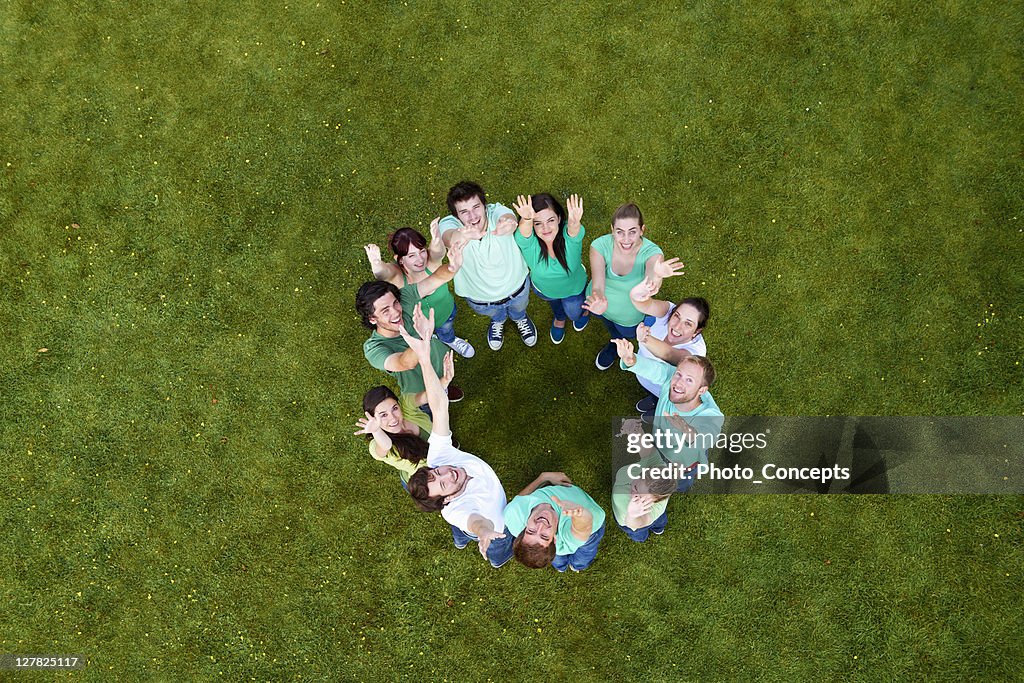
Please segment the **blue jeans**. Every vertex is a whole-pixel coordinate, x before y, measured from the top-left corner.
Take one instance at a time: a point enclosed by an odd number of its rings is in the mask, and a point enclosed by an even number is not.
[[[435,329],[435,334],[439,340],[447,344],[455,340],[454,321],[457,307],[453,307],[453,311],[447,320],[443,323],[437,325]]]
[[[585,300],[585,294],[586,288],[578,294],[569,297],[561,298],[551,298],[546,296],[533,286],[533,291],[540,299],[549,303],[556,321],[564,321],[567,317],[574,322],[580,319],[584,314],[582,307]]]
[[[660,517],[649,525],[635,530],[629,528],[619,524],[619,526],[631,540],[641,543],[646,541],[649,537],[650,533],[655,532],[660,532],[664,530],[667,524],[667,509]]]
[[[694,484],[696,480],[696,466],[693,469],[687,472],[678,482],[676,492],[679,493],[686,493]]]
[[[480,315],[488,317],[495,323],[502,323],[508,318],[517,321],[527,317],[526,311],[529,300],[530,288],[530,281],[528,276],[522,286],[516,290],[511,299],[499,304],[479,302],[466,298],[467,303],[473,311]]]
[[[627,339],[636,339],[636,331],[637,325],[627,326],[620,325],[609,320],[603,316],[598,316],[605,326],[608,331],[612,339],[622,338]],[[653,316],[647,315],[642,322],[650,327],[657,319]]]
[[[515,537],[509,531],[506,526],[503,532],[505,534],[504,538],[492,540],[487,552],[487,558],[493,567],[497,568],[506,563],[513,556],[513,549],[512,545]],[[467,533],[455,526],[450,524],[453,539],[457,546],[463,546],[467,544],[471,541],[478,541],[477,537]]]
[[[595,560],[599,544],[605,533],[606,525],[602,524],[600,528],[591,534],[587,541],[573,553],[569,555],[556,555],[552,561],[552,565],[558,572],[563,572],[570,566],[575,569],[581,571],[589,567]]]

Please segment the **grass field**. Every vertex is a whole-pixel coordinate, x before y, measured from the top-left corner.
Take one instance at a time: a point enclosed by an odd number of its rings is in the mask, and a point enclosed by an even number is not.
[[[641,547],[610,527],[595,566],[579,576],[487,566],[474,550],[456,551],[440,518],[415,512],[392,471],[370,460],[354,429],[363,391],[384,378],[364,362],[353,293],[370,275],[361,246],[404,224],[425,229],[453,182],[473,178],[507,206],[519,192],[581,193],[589,240],[603,233],[617,204],[638,201],[654,241],[688,268],[665,292],[710,299],[709,352],[719,374],[714,396],[727,415],[1022,415],[1024,343],[1024,3],[940,2],[594,4],[405,2],[19,2],[0,6],[0,330],[0,438],[8,460],[2,491],[0,653],[85,655],[85,680],[299,679],[362,680],[1019,680],[1024,663],[1022,496],[689,496],[671,501],[668,532]],[[462,447],[487,459],[513,494],[542,470],[564,470],[609,509],[612,416],[629,414],[640,391],[627,373],[592,367],[604,334],[596,324],[554,348],[544,335],[551,313],[536,298],[530,305],[542,338],[533,350],[511,337],[498,355],[485,348],[484,321],[461,304],[456,329],[478,347],[478,357],[456,365],[467,399],[452,409]]]

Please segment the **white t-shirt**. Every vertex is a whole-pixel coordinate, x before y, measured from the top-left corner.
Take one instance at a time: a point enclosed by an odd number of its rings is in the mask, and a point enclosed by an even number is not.
[[[702,333],[698,333],[691,341],[676,345],[672,348],[686,350],[693,355],[706,356],[706,346]],[[650,326],[650,335],[659,340],[664,341],[668,333],[668,325],[671,315],[671,311],[658,319]],[[660,386],[637,374],[637,379],[646,390],[655,396],[660,398],[661,390]],[[637,356],[663,362],[642,344],[638,344]]]
[[[442,436],[432,432],[428,439],[429,446],[427,458],[428,467],[450,466],[463,468],[471,478],[460,495],[444,506],[441,512],[444,519],[464,532],[475,537],[468,529],[468,520],[471,514],[477,514],[491,521],[496,531],[500,533],[505,527],[503,512],[506,505],[506,494],[496,474],[488,464],[478,457],[455,448],[452,444],[451,434]]]

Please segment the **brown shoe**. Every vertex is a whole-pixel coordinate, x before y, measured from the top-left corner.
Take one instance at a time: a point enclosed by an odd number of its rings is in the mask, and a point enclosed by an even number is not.
[[[454,384],[450,384],[447,390],[448,399],[450,403],[460,402],[464,397],[464,391],[460,388]]]

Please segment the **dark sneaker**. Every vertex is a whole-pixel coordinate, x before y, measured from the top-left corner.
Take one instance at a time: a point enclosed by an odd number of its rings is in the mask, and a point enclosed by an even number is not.
[[[450,384],[447,389],[447,392],[449,403],[455,403],[461,401],[464,397],[464,391],[459,387],[453,384]]]
[[[531,347],[535,346],[537,342],[537,332],[534,323],[527,317],[514,322],[526,346]]]
[[[643,423],[649,425],[653,424],[654,416],[655,415],[653,411],[649,412],[641,413],[641,419]]]
[[[649,394],[638,401],[635,406],[637,411],[641,413],[646,413],[653,412],[657,405],[658,399]]]
[[[595,364],[598,369],[602,371],[606,370],[614,364],[618,358],[616,347],[613,343],[609,343],[600,351],[596,359]]]
[[[553,323],[550,330],[550,337],[553,343],[557,345],[561,343],[565,336],[565,327],[556,327]]]
[[[494,322],[492,321],[489,326],[487,336],[488,345],[491,349],[496,351],[501,349],[503,344],[503,329],[504,321],[500,323]]]
[[[589,322],[590,317],[589,315],[585,315],[577,320],[573,320],[573,328],[576,332],[580,332],[584,330],[587,326]]]

